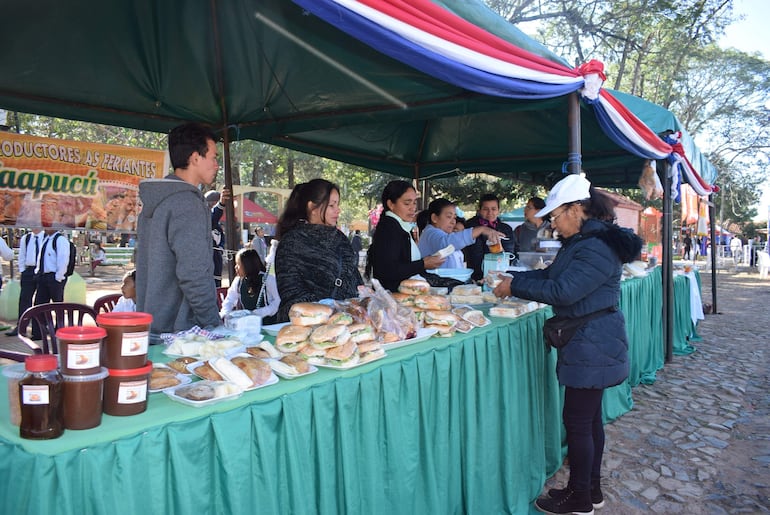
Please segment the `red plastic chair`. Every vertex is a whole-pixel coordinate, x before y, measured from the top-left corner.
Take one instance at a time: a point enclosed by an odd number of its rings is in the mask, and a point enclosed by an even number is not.
[[[108,294],[99,298],[95,301],[93,306],[94,310],[97,314],[102,313],[106,313],[111,312],[117,303],[121,296],[121,294]]]
[[[18,322],[18,338],[29,347],[32,353],[41,354],[58,354],[58,345],[55,335],[56,330],[61,327],[70,326],[82,326],[89,319],[96,326],[96,311],[90,306],[76,303],[58,302],[54,302],[30,307],[24,312]],[[36,342],[26,336],[28,328],[33,320],[39,324],[41,331],[42,341]],[[1,356],[18,361],[23,361],[27,354],[9,352],[17,357]]]
[[[218,287],[217,290],[217,301],[218,307],[221,311],[222,305],[227,295],[228,288],[226,287]]]

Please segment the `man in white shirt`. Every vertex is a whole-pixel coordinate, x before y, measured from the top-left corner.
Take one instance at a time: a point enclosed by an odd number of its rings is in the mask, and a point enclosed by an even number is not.
[[[18,307],[18,313],[20,317],[28,308],[32,306],[34,294],[37,288],[37,284],[35,273],[40,250],[42,246],[44,235],[41,228],[34,228],[22,237],[20,241],[17,265],[20,272],[20,291]],[[33,324],[32,333],[33,338],[39,335],[39,329],[36,324]],[[6,333],[7,336],[14,336],[18,333],[15,326],[12,330]]]
[[[68,238],[54,229],[46,229],[39,261],[35,271],[37,279],[37,292],[35,298],[35,305],[44,304],[50,302],[63,302],[64,290],[66,283],[66,273],[69,260],[70,247]]]

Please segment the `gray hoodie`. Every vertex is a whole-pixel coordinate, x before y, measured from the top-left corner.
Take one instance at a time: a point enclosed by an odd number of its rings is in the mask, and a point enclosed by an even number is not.
[[[210,213],[199,189],[171,174],[163,179],[151,179],[140,182],[139,194],[143,207],[138,219],[136,268],[137,310],[153,314],[152,333],[185,331],[195,325],[202,327],[220,325],[213,274],[212,245]]]

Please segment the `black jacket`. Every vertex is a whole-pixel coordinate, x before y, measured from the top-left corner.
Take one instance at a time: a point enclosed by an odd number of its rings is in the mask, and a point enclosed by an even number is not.
[[[279,322],[288,321],[288,312],[292,305],[299,302],[313,302],[326,298],[341,300],[358,296],[357,287],[363,283],[358,267],[358,258],[344,234],[336,228],[318,224],[300,224],[282,236],[276,253],[275,266],[276,280],[281,302],[277,317]]]
[[[383,287],[393,292],[397,291],[401,281],[417,274],[421,274],[425,272],[423,259],[412,261],[411,254],[410,234],[403,230],[400,224],[394,219],[383,214],[378,222],[369,251],[368,258],[372,267],[372,276],[380,281]]]

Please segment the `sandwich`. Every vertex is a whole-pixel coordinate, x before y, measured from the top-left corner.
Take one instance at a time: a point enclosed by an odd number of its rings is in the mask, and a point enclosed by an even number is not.
[[[303,359],[295,355],[284,356],[280,361],[276,360],[271,360],[269,366],[275,371],[285,376],[293,376],[305,374],[310,371],[308,363]]]
[[[400,292],[391,293],[392,298],[400,305],[409,306],[413,306],[415,297],[413,294],[409,294]]]
[[[415,307],[427,310],[451,310],[451,305],[449,300],[446,296],[433,295],[419,295],[414,298]]]
[[[278,350],[282,352],[294,352],[305,344],[309,338],[313,327],[297,325],[286,325],[280,329],[276,336],[275,345]]]
[[[458,285],[453,288],[451,293],[454,295],[482,295],[482,290],[481,286],[476,285],[472,284],[466,285]]]
[[[359,363],[360,359],[357,345],[349,340],[346,344],[328,349],[325,355],[326,363],[331,366],[344,367],[353,366]]]
[[[323,365],[326,363],[325,358],[325,349],[319,349],[309,344],[300,348],[297,352],[297,356],[305,360],[312,365]]]
[[[404,293],[415,295],[428,294],[430,290],[430,286],[428,282],[424,280],[420,279],[405,279],[399,284],[398,291]]]
[[[343,311],[338,311],[331,316],[326,323],[330,324],[349,325],[353,323],[353,318],[351,314],[347,312]]]
[[[453,336],[457,322],[457,316],[448,311],[425,311],[424,318],[425,327],[430,328],[434,328],[438,331],[438,335],[446,337]]]
[[[309,326],[323,324],[329,319],[333,312],[331,307],[323,304],[310,302],[295,303],[289,310],[289,318],[292,325]]]
[[[374,329],[371,325],[367,324],[354,324],[347,327],[351,337],[351,341],[357,344],[370,341],[376,339],[376,334]]]
[[[371,341],[358,344],[359,363],[366,363],[380,358],[385,356],[385,352],[380,343],[375,341]]]
[[[319,349],[327,349],[344,345],[350,341],[350,333],[347,326],[343,325],[322,325],[313,330],[310,337],[311,345]]]

